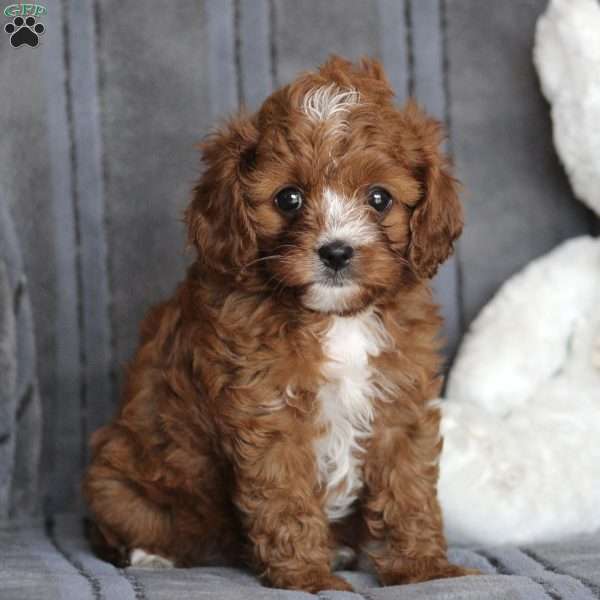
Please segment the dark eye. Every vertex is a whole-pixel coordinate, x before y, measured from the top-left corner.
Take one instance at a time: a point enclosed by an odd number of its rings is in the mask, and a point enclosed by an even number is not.
[[[374,187],[369,192],[369,203],[373,208],[379,212],[384,212],[392,203],[392,198],[390,194],[384,189],[380,187]]]
[[[275,198],[275,204],[281,211],[289,215],[296,213],[302,206],[303,202],[303,194],[297,187],[287,187],[278,192]]]

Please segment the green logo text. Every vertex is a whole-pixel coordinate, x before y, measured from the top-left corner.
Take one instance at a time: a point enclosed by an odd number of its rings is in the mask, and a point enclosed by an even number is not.
[[[10,17],[23,16],[21,17],[30,16],[39,17],[47,14],[47,10],[44,6],[36,4],[28,4],[24,3],[22,4],[15,4],[7,6],[4,10],[4,15]]]

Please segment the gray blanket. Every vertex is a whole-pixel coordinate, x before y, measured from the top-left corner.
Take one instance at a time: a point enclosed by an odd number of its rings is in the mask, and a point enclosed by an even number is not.
[[[308,600],[313,597],[322,600],[405,600],[432,599],[447,600],[566,599],[589,600],[600,598],[600,535],[580,537],[560,544],[539,545],[519,549],[512,547],[488,549],[452,549],[451,556],[455,562],[481,569],[483,576],[433,581],[422,584],[380,588],[372,574],[361,572],[342,572],[355,588],[357,593],[324,591],[317,595],[263,587],[251,573],[223,567],[160,570],[118,569],[92,556],[83,533],[82,518],[68,514],[50,521],[23,520],[0,526],[0,600],[172,600],[195,599],[220,600]]]

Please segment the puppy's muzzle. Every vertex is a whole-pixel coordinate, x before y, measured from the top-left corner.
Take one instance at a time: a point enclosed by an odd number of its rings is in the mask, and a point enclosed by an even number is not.
[[[351,246],[340,240],[338,240],[322,245],[318,250],[319,257],[323,264],[337,272],[348,266],[354,254],[354,250]]]

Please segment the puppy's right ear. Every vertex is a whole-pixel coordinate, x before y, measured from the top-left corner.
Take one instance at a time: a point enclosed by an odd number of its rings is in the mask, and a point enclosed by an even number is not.
[[[185,220],[188,230],[188,241],[196,247],[199,258],[206,266],[221,273],[236,276],[244,265],[255,257],[257,252],[256,237],[251,212],[245,197],[245,182],[253,166],[258,133],[254,120],[246,115],[240,115],[212,134],[200,145],[202,159],[206,166],[204,173],[194,189],[194,196],[185,213]]]

